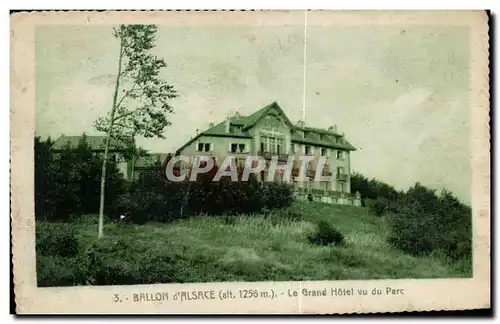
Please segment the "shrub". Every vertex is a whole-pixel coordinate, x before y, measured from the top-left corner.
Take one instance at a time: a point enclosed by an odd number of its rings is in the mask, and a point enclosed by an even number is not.
[[[266,182],[258,182],[254,176],[247,181],[230,181],[229,177],[224,177],[218,182],[212,181],[217,169],[213,168],[210,172],[198,175],[197,181],[170,182],[161,172],[153,172],[141,174],[139,180],[131,185],[128,192],[120,196],[114,201],[112,210],[118,215],[125,214],[136,224],[142,224],[148,221],[170,221],[183,218],[202,213],[207,215],[236,214],[244,214],[259,213],[265,210],[280,209],[290,206],[293,200],[293,191],[289,185]]]
[[[397,207],[397,212],[389,216],[390,234],[387,240],[394,246],[408,253],[415,255],[424,255],[433,252],[441,252],[454,260],[470,258],[472,251],[472,234],[471,230],[472,220],[471,208],[461,203],[449,191],[443,191],[439,196],[432,190],[418,184],[410,188]]]
[[[379,197],[383,197],[391,201],[397,200],[402,194],[393,187],[381,181],[374,178],[370,180],[364,176],[354,171],[351,175],[351,192],[359,192],[361,195],[363,203],[366,207],[368,200],[375,200]]]
[[[80,283],[78,276],[78,268],[76,259],[72,258],[66,258],[55,256],[37,255],[36,260],[36,268],[37,286],[40,287],[67,286],[73,286]]]
[[[345,239],[344,235],[334,228],[326,221],[320,221],[317,226],[317,230],[312,234],[308,238],[311,243],[319,245],[327,245],[331,244],[340,245],[345,245]]]
[[[104,237],[93,242],[79,253],[77,260],[78,267],[77,278],[81,284],[101,285],[124,284],[134,284],[139,282],[140,275],[138,271],[141,264],[140,260],[137,260],[137,256],[142,254],[134,248],[131,242],[133,238],[129,237],[125,239],[118,239],[110,237]]]
[[[388,211],[389,201],[387,198],[383,197],[377,197],[377,199],[366,199],[365,201],[365,205],[371,213],[373,213],[375,216],[380,217],[382,216]]]
[[[75,230],[68,224],[59,224],[56,226],[45,226],[41,223],[37,223],[36,230],[36,248],[40,255],[67,257],[75,256],[78,252],[78,242],[75,236]]]

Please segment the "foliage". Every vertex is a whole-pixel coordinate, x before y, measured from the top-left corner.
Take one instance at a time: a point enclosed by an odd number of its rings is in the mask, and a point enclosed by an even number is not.
[[[75,236],[76,232],[73,227],[66,224],[58,224],[55,226],[36,226],[36,247],[37,251],[40,255],[51,256],[70,257],[76,255],[78,251],[78,242]]]
[[[212,181],[218,169],[215,167],[208,172],[198,175],[196,181],[185,180],[180,182],[169,181],[160,170],[141,174],[138,180],[131,185],[129,191],[116,199],[113,208],[115,214],[126,214],[134,223],[143,224],[149,221],[170,221],[184,218],[202,213],[208,215],[235,214],[247,214],[260,212],[264,210],[288,207],[293,202],[293,193],[290,186],[267,182],[258,182],[255,177],[251,177],[246,181],[230,181],[230,177],[223,177],[218,181]]]
[[[396,200],[400,197],[402,193],[398,191],[393,187],[385,183],[374,178],[370,180],[361,174],[354,171],[351,176],[351,193],[359,192],[361,195],[363,204],[366,205],[366,200],[375,200],[379,197],[383,197],[390,201]]]
[[[318,224],[315,232],[308,237],[310,242],[314,244],[321,245],[327,245],[331,244],[340,245],[345,245],[345,239],[343,234],[329,224],[327,221],[321,220]]]
[[[384,215],[389,209],[389,201],[387,198],[379,196],[375,199],[366,199],[365,201],[365,205],[371,213],[373,213],[375,216],[380,217]]]
[[[60,152],[53,152],[51,148],[53,142],[49,139],[42,141],[39,137],[35,138],[35,209],[36,217],[49,220],[66,220],[83,214],[94,213],[98,211],[101,170],[101,159],[98,153],[93,153],[87,142],[85,134],[83,134],[78,147],[73,149],[68,146]],[[115,163],[110,163],[106,178],[108,183],[106,191],[110,198],[125,193],[126,183]],[[108,207],[112,202],[108,202]]]
[[[470,258],[472,247],[471,243],[472,234],[471,229],[472,221],[471,208],[461,203],[458,199],[446,190],[437,195],[435,191],[418,184],[410,188],[398,206],[398,212],[391,215],[389,221],[391,232],[389,238],[390,243],[406,252],[416,255],[423,255],[439,251],[453,259]]]
[[[435,191],[417,183],[406,192],[399,192],[389,185],[375,179],[369,180],[361,174],[354,173],[351,180],[352,190],[360,192],[363,198],[363,202],[370,212],[378,217],[388,214],[388,220],[391,230],[388,240],[391,244],[404,251],[416,255],[423,255],[433,253],[441,253],[454,260],[463,259],[467,260],[471,258],[472,240],[471,227],[472,223],[470,207],[463,204],[450,192],[445,190],[438,195]]]
[[[119,67],[116,90],[122,94],[116,101],[113,107],[115,111],[113,116],[99,118],[95,124],[97,129],[107,133],[110,129],[109,125],[112,125],[112,137],[117,138],[128,138],[140,135],[148,138],[153,137],[163,138],[163,129],[171,123],[167,119],[167,114],[173,111],[168,101],[178,96],[172,86],[162,79],[160,75],[163,68],[167,66],[165,60],[152,54],[151,50],[155,47],[155,40],[157,29],[156,25],[122,25],[114,30],[114,35],[119,41],[120,46]]]

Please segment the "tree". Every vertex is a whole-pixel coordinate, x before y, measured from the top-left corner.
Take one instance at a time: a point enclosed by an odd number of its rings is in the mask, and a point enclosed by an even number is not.
[[[152,54],[151,50],[155,47],[155,38],[157,29],[156,25],[122,25],[114,30],[114,36],[119,42],[118,68],[113,95],[113,100],[111,110],[108,116],[99,118],[95,124],[96,130],[107,132],[102,163],[102,169],[100,193],[99,224],[98,237],[102,237],[103,231],[106,169],[110,144],[123,144],[127,147],[133,147],[134,138],[139,135],[149,138],[153,137],[164,138],[162,134],[165,127],[171,125],[167,118],[167,114],[173,111],[168,101],[178,96],[173,87],[161,79],[160,71],[167,66],[165,61]]]

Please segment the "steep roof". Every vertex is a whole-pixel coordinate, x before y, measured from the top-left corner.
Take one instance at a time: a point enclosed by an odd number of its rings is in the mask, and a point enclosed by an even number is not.
[[[274,109],[278,110],[281,113],[289,127],[293,128],[294,126],[290,121],[284,112],[279,105],[275,102],[274,102],[259,110],[247,117],[246,118],[245,123],[243,129],[248,129],[252,127],[271,110]]]
[[[292,132],[292,142],[311,145],[316,146],[320,146],[332,148],[342,149],[352,151],[357,149],[349,143],[343,136],[334,134],[328,134],[322,130],[318,132],[310,129],[310,128],[305,131],[305,136],[298,132]],[[299,130],[303,130],[303,128],[296,128]]]
[[[178,149],[178,152],[186,147],[202,136],[216,136],[225,137],[248,138],[252,137],[248,130],[256,124],[273,109],[278,110],[292,131],[292,142],[314,145],[347,150],[356,150],[345,138],[343,135],[324,129],[308,127],[303,127],[292,124],[280,106],[274,102],[260,109],[248,116],[234,116],[229,118],[230,125],[238,126],[235,128],[231,128],[231,132],[226,132],[226,121],[221,122],[200,133]],[[302,132],[305,132],[305,137],[303,137]]]
[[[203,136],[230,137],[241,138],[251,138],[252,136],[247,131],[239,130],[234,130],[228,134],[226,131],[226,120],[219,123],[200,133],[191,139],[176,151],[180,151],[195,141],[199,138]],[[229,121],[231,125],[243,126],[245,122],[247,117],[243,116],[236,117],[230,117]]]
[[[71,136],[61,135],[54,143],[52,146],[52,149],[57,151],[62,150],[69,146],[70,149],[76,149],[78,146],[82,138],[82,135],[76,136]],[[106,136],[93,136],[85,135],[86,142],[90,146],[91,150],[100,151],[104,150],[105,146],[105,142]],[[125,150],[125,144],[117,143],[112,143],[111,150],[116,151],[120,151]]]

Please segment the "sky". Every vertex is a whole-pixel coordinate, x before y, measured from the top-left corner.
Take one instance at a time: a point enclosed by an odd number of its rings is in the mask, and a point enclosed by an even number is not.
[[[227,26],[159,26],[154,53],[165,59],[168,65],[160,75],[176,88],[179,97],[171,101],[174,111],[170,118],[172,124],[164,132],[165,139],[136,139],[140,145],[151,152],[173,152],[196,134],[196,129],[204,131],[210,122],[216,123],[235,113],[250,114],[275,100],[293,123],[302,118],[305,111],[306,124],[312,127],[327,128],[334,124],[358,150],[351,154],[352,169],[370,178],[377,178],[403,190],[417,182],[436,189],[448,188],[466,203],[471,202],[470,131],[470,72],[469,29],[458,26],[354,26],[308,26],[306,33],[303,25],[245,26]],[[36,32],[36,132],[38,136],[56,138],[61,135],[98,134],[93,127],[94,120],[110,111],[117,66],[118,42],[113,38],[111,26],[39,26]]]

